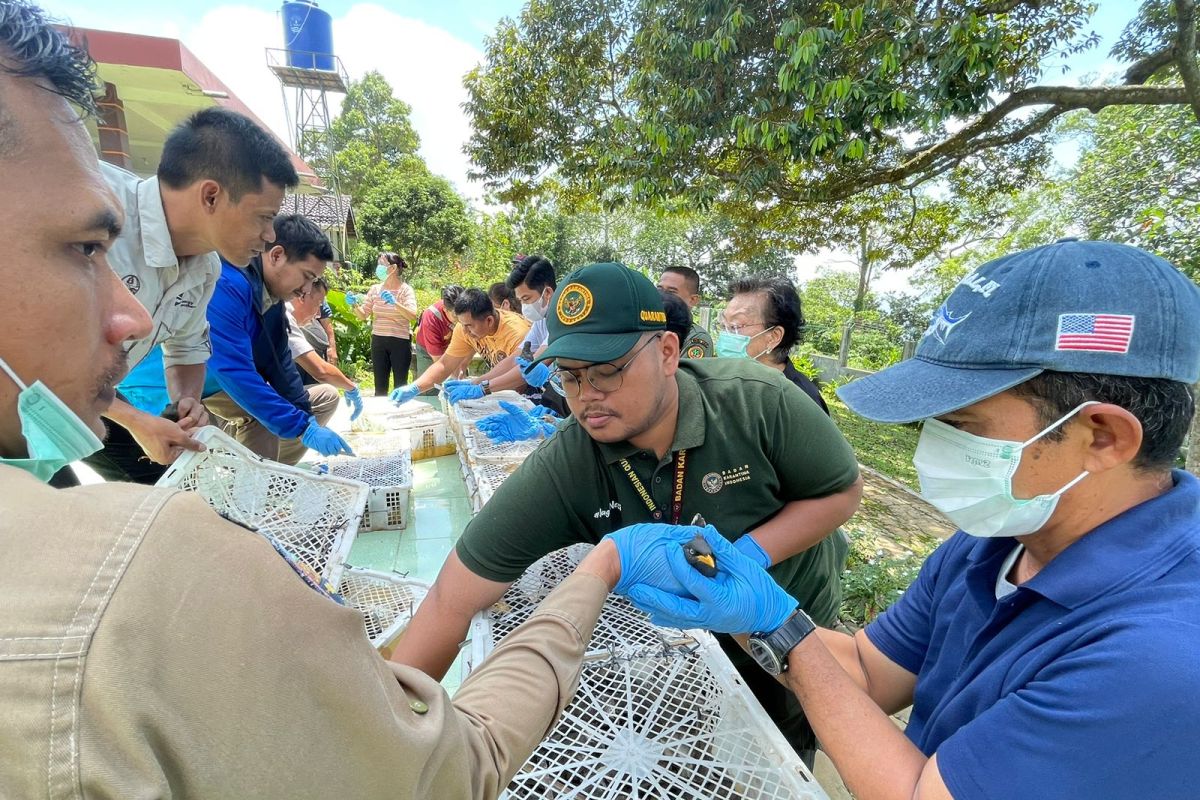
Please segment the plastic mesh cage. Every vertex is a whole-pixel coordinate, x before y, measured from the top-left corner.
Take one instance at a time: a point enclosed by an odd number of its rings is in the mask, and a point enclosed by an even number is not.
[[[495,646],[527,619],[546,596],[571,573],[594,545],[581,543],[551,553],[534,563],[507,591],[499,602],[475,617],[471,626],[469,664],[473,667],[479,665]],[[587,658],[657,656],[678,647],[694,645],[696,640],[691,634],[678,629],[658,627],[650,623],[648,616],[620,596],[610,595],[606,601],[587,648]]]
[[[214,427],[205,427],[193,437],[207,446],[204,452],[186,451],[166,472],[157,484],[196,492],[219,512],[270,537],[317,572],[332,585],[338,585],[343,564],[353,542],[368,498],[369,489],[364,483],[339,477],[315,475],[308,471],[264,460]]]
[[[475,492],[478,496],[480,507],[488,502],[502,483],[508,478],[519,464],[520,462],[508,465],[484,462],[474,465],[471,470]]]
[[[515,392],[504,391],[475,400],[463,400],[451,407],[452,414],[462,423],[473,423],[487,416],[505,411],[500,405],[501,401],[508,402],[525,410],[530,410],[534,406],[529,400]]]
[[[704,644],[652,658],[616,659],[584,665],[576,695],[548,737],[538,747],[501,796],[513,800],[556,797],[601,800],[667,798],[679,800],[828,800],[825,794],[739,679],[714,640],[706,635]]]
[[[351,447],[356,457],[365,459],[391,457],[410,450],[410,433],[406,430],[388,430],[386,431],[352,432],[346,434],[344,438]]]
[[[493,442],[484,434],[476,430],[466,439],[469,458],[475,462],[519,463],[531,454],[545,439],[540,435],[534,439],[512,442]]]
[[[371,487],[366,510],[360,527],[363,531],[405,528],[408,520],[408,503],[413,483],[412,463],[408,451],[402,451],[395,455],[367,458],[336,458],[325,462],[329,475],[361,481]]]
[[[362,615],[367,636],[376,648],[387,646],[395,641],[408,625],[430,588],[428,583],[396,574],[347,566],[343,574],[338,591],[348,605],[358,610]]]

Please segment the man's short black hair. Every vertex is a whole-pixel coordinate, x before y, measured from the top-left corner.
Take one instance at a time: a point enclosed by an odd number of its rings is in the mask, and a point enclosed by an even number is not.
[[[440,296],[444,307],[454,312],[455,306],[459,298],[465,290],[461,285],[451,284],[442,288],[440,292]]]
[[[801,299],[793,283],[787,279],[775,277],[750,276],[734,280],[729,287],[730,296],[752,293],[762,293],[767,301],[763,305],[763,319],[764,329],[778,326],[783,334],[780,344],[770,352],[775,363],[785,363],[794,345],[799,342],[806,324],[803,314]]]
[[[1015,387],[1015,394],[1030,401],[1038,413],[1042,426],[1052,424],[1083,403],[1091,400],[1117,405],[1130,412],[1140,421],[1143,431],[1142,445],[1132,463],[1135,468],[1148,472],[1168,471],[1175,463],[1194,412],[1194,399],[1191,387],[1187,384],[1167,379],[1047,371]],[[1066,436],[1062,425],[1046,434],[1046,440],[1057,441]]]
[[[475,319],[481,319],[490,315],[494,315],[498,313],[487,293],[477,288],[468,288],[463,291],[455,302],[453,310],[456,315],[469,314]]]
[[[334,256],[332,244],[324,232],[314,223],[303,215],[295,214],[281,214],[274,219],[275,240],[268,249],[278,246],[282,247],[289,261],[299,261],[315,255],[320,260],[326,262],[332,261]]]
[[[691,311],[688,305],[678,296],[673,293],[663,290],[659,290],[666,316],[666,330],[676,334],[681,348],[690,333],[692,324]]]
[[[43,10],[23,0],[0,0],[0,70],[15,77],[39,80],[49,85],[46,90],[62,97],[75,105],[84,116],[96,113],[96,92],[98,84],[95,65],[85,50],[72,44],[63,32],[53,27]],[[5,108],[0,96],[0,154],[14,151],[23,141],[17,122]]]
[[[511,307],[520,308],[521,304],[512,289],[504,282],[495,282],[489,287],[488,294],[494,306],[498,307],[502,303],[507,300]]]
[[[0,70],[16,77],[42,79],[49,85],[49,90],[77,106],[86,114],[96,113],[96,93],[98,86],[95,65],[86,50],[71,43],[67,35],[53,26],[43,10],[37,6],[24,0],[3,0],[0,5]]]
[[[204,179],[215,180],[237,203],[245,194],[263,191],[263,180],[282,188],[291,188],[299,184],[299,178],[287,151],[273,136],[247,117],[220,107],[212,107],[196,113],[172,131],[165,142],[157,174],[160,181],[169,188],[182,189]]]
[[[682,276],[685,281],[689,294],[700,295],[700,277],[697,271],[691,267],[683,266],[669,266],[663,270],[663,273],[673,273]]]
[[[554,266],[550,260],[540,255],[527,255],[516,262],[506,281],[507,287],[514,290],[519,286],[524,285],[532,291],[542,293],[547,286],[554,290],[557,286]]]

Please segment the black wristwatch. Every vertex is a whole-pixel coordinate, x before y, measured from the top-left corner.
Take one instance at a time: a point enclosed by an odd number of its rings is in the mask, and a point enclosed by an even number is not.
[[[788,653],[816,629],[815,624],[803,609],[797,608],[795,612],[777,629],[769,633],[752,633],[749,639],[749,651],[758,664],[771,675],[778,675],[788,670]]]
[[[484,396],[491,394],[490,384],[490,380],[482,380],[479,385],[482,389]]]

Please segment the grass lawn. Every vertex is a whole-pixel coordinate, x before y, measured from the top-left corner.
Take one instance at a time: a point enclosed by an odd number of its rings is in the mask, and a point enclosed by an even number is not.
[[[919,429],[912,425],[879,424],[867,420],[853,413],[835,396],[826,394],[825,398],[835,422],[852,446],[860,462],[914,489],[918,489],[918,480],[911,461],[919,435]]]

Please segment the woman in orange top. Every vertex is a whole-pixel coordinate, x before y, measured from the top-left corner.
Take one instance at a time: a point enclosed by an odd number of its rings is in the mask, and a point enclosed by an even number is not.
[[[402,272],[408,268],[406,263],[397,253],[385,252],[379,255],[375,274],[380,282],[370,287],[364,298],[352,306],[354,313],[363,320],[373,317],[371,356],[376,396],[387,396],[389,392],[389,374],[397,387],[408,383],[408,374],[412,358],[411,325],[417,318],[417,302],[414,289],[402,278]]]

